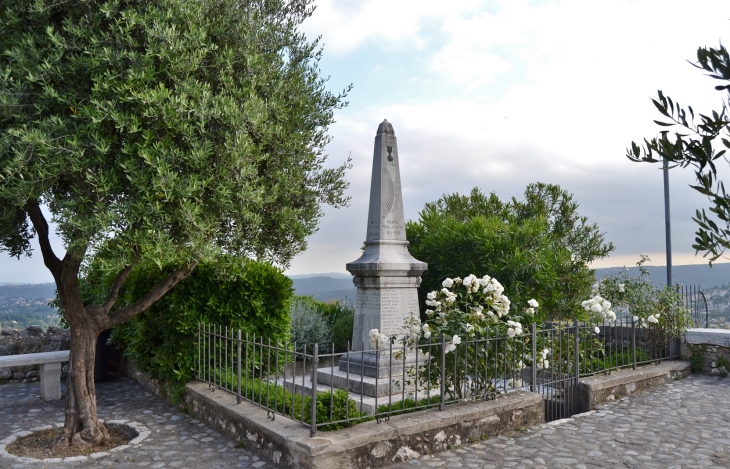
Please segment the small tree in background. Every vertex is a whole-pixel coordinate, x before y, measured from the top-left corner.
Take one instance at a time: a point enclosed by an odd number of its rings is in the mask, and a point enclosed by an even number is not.
[[[526,186],[524,200],[501,201],[495,193],[486,196],[477,187],[467,196],[456,194],[445,195],[436,202],[426,204],[417,221],[409,221],[406,228],[412,255],[428,263],[430,269],[423,275],[419,295],[425,311],[425,293],[441,289],[441,282],[446,278],[470,273],[481,274],[485,273],[500,280],[514,308],[527,308],[527,301],[533,298],[540,303],[538,322],[546,318],[571,317],[581,311],[580,304],[588,295],[594,282],[593,271],[587,265],[594,260],[606,257],[613,248],[612,244],[606,242],[597,225],[591,224],[577,213],[578,205],[570,194],[556,185],[537,183]]]
[[[338,206],[345,204],[344,166],[325,170],[322,150],[329,141],[327,130],[345,96],[327,92],[317,66],[322,50],[297,30],[312,11],[309,0],[209,0],[91,1],[1,0],[0,5],[0,249],[18,257],[31,254],[30,240],[36,236],[45,264],[55,279],[60,305],[70,329],[72,343],[62,445],[87,446],[109,439],[108,431],[98,422],[93,375],[95,343],[100,332],[122,323],[147,309],[192,272],[198,262],[225,253],[273,261],[286,266],[293,255],[305,249],[305,237],[315,230],[322,203]],[[138,264],[173,266],[167,275],[128,304],[116,305],[120,289]],[[92,260],[94,267],[114,278],[102,301],[85,305],[80,294],[79,277]],[[59,258],[50,244],[48,211],[64,243],[67,253]]]
[[[716,162],[723,157],[730,146],[730,125],[726,101],[722,101],[719,111],[714,110],[707,114],[699,114],[697,119],[691,106],[683,107],[659,90],[657,99],[651,100],[665,120],[654,120],[656,124],[668,130],[673,127],[680,127],[673,135],[661,138],[644,139],[643,145],[633,142],[627,152],[627,156],[631,161],[655,163],[665,161],[683,167],[692,166],[695,170],[697,184],[689,186],[700,193],[707,196],[711,204],[709,216],[704,209],[696,211],[696,216],[692,218],[698,225],[695,241],[692,247],[710,257],[710,265],[724,254],[730,246],[730,196],[726,193],[723,182],[719,179]],[[697,52],[697,62],[693,64],[696,68],[706,71],[709,76],[722,82],[714,88],[726,94],[730,91],[730,55],[723,45],[717,49],[701,47]]]

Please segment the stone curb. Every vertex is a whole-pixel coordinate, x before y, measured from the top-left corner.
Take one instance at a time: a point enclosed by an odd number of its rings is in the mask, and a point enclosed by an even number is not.
[[[38,426],[26,431],[22,430],[15,431],[12,435],[0,441],[0,457],[2,457],[26,463],[34,463],[38,462],[49,463],[62,463],[92,460],[96,460],[108,456],[113,452],[121,451],[131,446],[137,446],[152,433],[147,427],[137,422],[129,422],[126,420],[109,420],[105,422],[111,424],[129,427],[139,435],[127,444],[112,448],[106,452],[93,453],[87,457],[83,455],[63,458],[48,458],[40,459],[17,456],[7,452],[6,447],[20,438],[30,435],[35,432],[47,430],[54,427],[61,428],[65,425],[62,422],[51,425]],[[105,423],[103,419],[99,419],[99,422]]]

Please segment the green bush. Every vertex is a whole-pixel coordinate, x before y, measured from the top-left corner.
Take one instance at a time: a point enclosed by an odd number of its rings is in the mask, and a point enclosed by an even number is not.
[[[695,352],[689,357],[690,369],[692,373],[701,373],[703,370],[703,356],[700,352]]]
[[[240,330],[244,333],[274,340],[287,340],[289,330],[289,309],[293,293],[292,281],[278,269],[265,263],[225,255],[216,261],[201,263],[190,276],[181,282],[147,311],[114,329],[111,342],[123,351],[124,357],[136,363],[140,369],[161,380],[174,400],[182,399],[185,384],[194,377],[197,348],[197,329],[199,323],[209,323]],[[161,280],[174,268],[147,264],[135,268],[125,283],[117,307],[131,303],[147,293],[149,286]],[[104,296],[112,278],[98,278],[93,266],[87,273],[82,289],[85,301]]]
[[[422,311],[426,310],[425,297],[428,292],[440,290],[443,279],[471,274],[488,275],[497,279],[505,287],[505,294],[512,302],[512,308],[519,313],[527,307],[527,300],[534,298],[539,302],[540,308],[534,320],[540,324],[546,319],[582,317],[581,302],[587,299],[594,281],[593,272],[588,266],[590,262],[607,256],[614,246],[606,242],[598,227],[577,214],[578,204],[572,199],[572,195],[555,185],[538,183],[528,185],[523,200],[512,199],[503,203],[494,193],[488,196],[475,187],[469,195],[449,194],[435,202],[426,204],[417,221],[408,221],[406,228],[411,253],[416,258],[428,263],[429,268],[423,275],[419,295]]]
[[[319,302],[309,297],[304,297],[298,296],[291,302],[290,317],[290,333],[291,341],[296,344],[298,349],[305,345],[318,343],[321,352],[325,352],[331,344],[332,338],[331,325],[323,313],[324,303]]]
[[[265,380],[246,378],[241,384],[241,395],[246,399],[256,402],[265,403],[270,409],[288,416],[294,420],[302,421],[307,424],[311,424],[311,396],[291,393],[288,389]],[[338,389],[333,392],[318,392],[316,399],[316,424],[323,424],[317,430],[328,431],[349,427],[373,419],[360,413],[354,400],[348,397],[348,392],[342,389]],[[216,369],[213,372],[215,381],[221,383],[226,387],[238,387],[236,377],[232,373]],[[347,422],[337,422],[346,418],[355,419]]]
[[[354,324],[354,309],[347,305],[341,305],[337,302],[337,308],[336,313],[332,317],[332,341],[333,341],[336,353],[346,352],[348,344],[352,339]]]
[[[291,338],[292,342],[311,344],[319,343],[321,352],[329,353],[332,343],[336,353],[347,351],[347,344],[352,338],[354,323],[354,309],[347,305],[342,305],[336,299],[325,303],[315,300],[311,297],[298,296],[293,300],[291,308]]]

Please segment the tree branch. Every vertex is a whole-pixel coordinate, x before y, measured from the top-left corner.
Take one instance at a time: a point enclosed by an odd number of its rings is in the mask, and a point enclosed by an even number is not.
[[[109,291],[108,295],[104,302],[100,307],[103,313],[104,314],[108,314],[117,299],[120,289],[128,277],[132,270],[137,264],[139,262],[135,261],[123,269],[117,276]]]
[[[147,309],[163,296],[178,283],[187,277],[194,269],[197,265],[197,261],[188,266],[179,268],[157,285],[153,290],[138,301],[126,307],[116,311],[110,314],[108,328],[113,327],[128,320]]]
[[[46,266],[56,278],[60,274],[62,267],[62,262],[55,254],[51,246],[49,238],[49,228],[46,220],[42,213],[38,200],[34,199],[26,201],[25,209],[29,217],[38,236],[42,255]]]

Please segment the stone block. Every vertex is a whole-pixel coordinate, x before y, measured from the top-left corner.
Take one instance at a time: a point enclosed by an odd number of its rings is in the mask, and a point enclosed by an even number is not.
[[[715,345],[730,348],[730,330],[718,329],[702,329],[696,328],[694,329],[688,329],[686,332],[685,339],[688,344],[693,345]]]
[[[47,364],[42,364],[40,374],[41,379],[40,382],[40,394],[42,399],[46,401],[61,399],[61,388],[60,384],[61,370],[61,363],[49,363]]]

